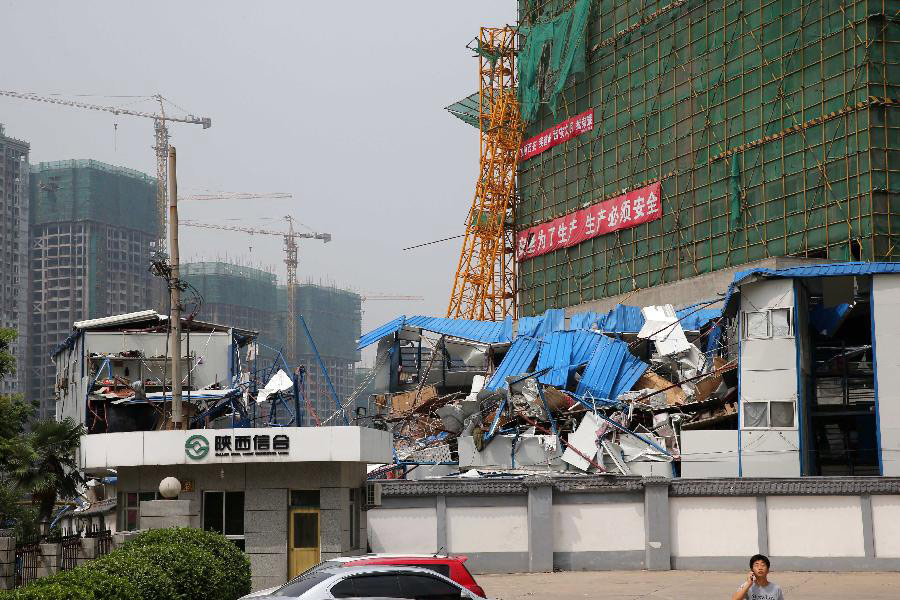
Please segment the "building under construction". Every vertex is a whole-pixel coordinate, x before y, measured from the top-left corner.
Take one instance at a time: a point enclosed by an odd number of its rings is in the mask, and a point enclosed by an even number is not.
[[[361,335],[361,298],[359,294],[332,286],[318,285],[307,282],[297,286],[295,336],[297,343],[297,364],[305,367],[305,395],[312,401],[315,414],[307,416],[307,424],[315,424],[317,416],[321,421],[333,414],[337,408],[334,399],[319,362],[321,358],[335,391],[342,402],[346,402],[355,389],[355,364],[362,359],[355,343]],[[281,285],[278,291],[279,305],[287,312],[287,288]],[[310,342],[310,335],[315,344],[318,355]],[[309,331],[304,331],[304,322]]]
[[[303,323],[298,316],[295,326],[296,349],[293,362],[287,344],[287,290],[285,286],[277,286],[275,275],[264,270],[221,262],[200,262],[181,265],[181,277],[192,286],[201,300],[198,318],[221,324],[259,331],[259,357],[263,361],[260,367],[276,362],[278,368],[303,366],[305,370],[303,394],[309,404],[303,407],[303,425],[314,424],[331,416],[336,410],[335,399],[319,363],[319,356],[326,369],[335,393],[345,403],[355,389],[354,368],[360,357],[355,344],[361,333],[361,299],[358,294],[337,288],[306,283],[297,285],[296,315],[303,316]],[[304,328],[304,321],[315,344],[314,349]]]
[[[568,307],[614,297],[757,261],[787,257],[833,261],[893,261],[900,234],[893,222],[900,176],[892,174],[900,164],[900,88],[900,23],[896,20],[897,3],[884,1],[806,2],[727,0],[718,3],[680,0],[664,1],[520,0],[519,5],[519,96],[525,123],[524,148],[519,164],[515,227],[518,237],[518,295],[520,315],[534,315],[553,307]],[[650,219],[649,202],[657,183],[659,214]],[[588,223],[577,221],[588,208],[595,208]]]
[[[17,369],[0,380],[0,394],[23,393],[25,386],[25,370],[22,366],[25,361],[28,336],[27,323],[28,221],[28,181],[29,173],[28,160],[29,146],[28,142],[5,136],[4,126],[0,123],[0,216],[0,289],[0,327],[16,330],[17,339],[11,342],[9,351],[16,359]]]
[[[156,180],[140,172],[91,160],[72,160],[39,164],[32,167],[30,180],[31,274],[31,302],[28,389],[29,397],[39,401],[41,418],[52,418],[54,409],[54,379],[56,370],[50,358],[54,349],[71,334],[72,322],[145,309],[155,284],[148,268],[151,244],[157,238],[156,199]]]

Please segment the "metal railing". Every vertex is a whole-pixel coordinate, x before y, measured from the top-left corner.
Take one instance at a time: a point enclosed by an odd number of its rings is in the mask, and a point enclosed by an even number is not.
[[[37,579],[37,568],[40,555],[40,546],[38,540],[33,540],[16,546],[15,553],[15,587],[22,587],[32,582]]]
[[[98,540],[96,558],[107,555],[110,551],[112,547],[112,534],[110,529],[101,529],[96,524],[93,527],[84,532],[84,538],[93,538]]]
[[[80,532],[76,532],[69,534],[64,534],[60,537],[61,557],[60,570],[69,570],[74,569],[77,565],[78,550],[81,546],[81,541],[82,537]]]

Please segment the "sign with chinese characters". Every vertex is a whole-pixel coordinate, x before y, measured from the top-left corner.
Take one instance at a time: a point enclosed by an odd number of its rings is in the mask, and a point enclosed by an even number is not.
[[[591,109],[576,116],[569,118],[536,136],[529,139],[523,143],[520,160],[527,160],[557,145],[565,142],[574,137],[592,130],[594,125],[594,111]]]
[[[290,442],[288,435],[280,434],[273,435],[269,434],[258,434],[248,435],[236,433],[235,434],[215,435],[214,440],[214,456],[272,456],[289,454]]]
[[[520,231],[516,237],[516,259],[520,261],[579,244],[589,239],[618,230],[633,227],[643,223],[659,219],[662,214],[660,198],[660,182],[651,185],[593,205],[557,219]]]

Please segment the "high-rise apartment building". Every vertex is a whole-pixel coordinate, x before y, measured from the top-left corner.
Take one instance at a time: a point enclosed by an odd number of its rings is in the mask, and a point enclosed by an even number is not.
[[[0,382],[0,394],[24,393],[26,349],[28,344],[27,316],[28,230],[29,199],[28,192],[29,168],[28,164],[29,146],[27,142],[7,137],[2,124],[0,124],[0,327],[17,330],[18,337],[11,345],[11,350],[16,359],[16,372],[8,375]]]
[[[74,321],[152,308],[154,282],[149,270],[150,247],[157,235],[156,180],[137,171],[90,160],[69,160],[32,166],[30,179],[31,277],[29,376],[29,396],[40,401],[40,417],[52,417],[55,410],[55,369],[50,358],[54,349],[69,336]]]

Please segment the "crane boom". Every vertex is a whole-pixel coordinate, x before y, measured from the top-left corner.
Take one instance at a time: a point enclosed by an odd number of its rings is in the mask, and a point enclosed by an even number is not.
[[[160,113],[133,110],[119,107],[99,105],[30,93],[25,93],[6,90],[0,90],[0,96],[109,113],[116,115],[124,115],[152,119],[154,123],[154,149],[156,157],[157,177],[157,208],[158,230],[154,252],[158,258],[165,255],[167,211],[168,202],[167,193],[168,171],[167,166],[169,143],[169,134],[166,122],[172,122],[201,125],[203,129],[211,128],[211,119],[207,117],[200,117],[189,115],[182,117],[165,115],[164,98],[160,93],[149,97],[158,102],[160,107]]]
[[[212,229],[234,231],[242,232],[250,234],[271,235],[296,238],[318,239],[322,240],[326,243],[331,241],[332,237],[330,233],[306,233],[289,231],[289,232],[271,230],[253,227],[246,227],[205,223],[192,220],[179,220],[179,225],[183,226]]]
[[[269,199],[289,199],[293,197],[291,193],[252,193],[230,192],[218,192],[220,193],[202,194],[197,194],[181,197],[179,197],[179,202],[188,201],[236,200]]]
[[[143,111],[138,111],[112,106],[105,106],[38,95],[33,93],[23,93],[5,90],[0,90],[0,95],[18,99],[29,100],[77,108],[106,112],[118,115],[125,115],[149,118],[157,120],[203,125],[203,129],[211,128],[211,119],[206,117],[198,117],[191,115],[184,117],[175,117]],[[162,97],[157,95],[152,98],[158,99]]]
[[[406,295],[374,294],[364,294],[360,294],[361,301],[378,300],[396,300],[419,301],[425,300],[423,296]]]
[[[282,237],[284,242],[285,260],[287,275],[287,299],[288,307],[286,329],[287,360],[292,367],[296,365],[297,356],[296,337],[296,325],[297,321],[296,306],[296,297],[298,257],[297,239],[317,239],[327,243],[331,241],[332,237],[330,233],[305,233],[295,232],[293,228],[294,219],[290,216],[284,216],[285,220],[288,224],[288,231],[275,231],[262,228],[212,224],[199,222],[191,220],[179,220],[179,225],[211,229],[243,232],[253,235],[274,235]]]

